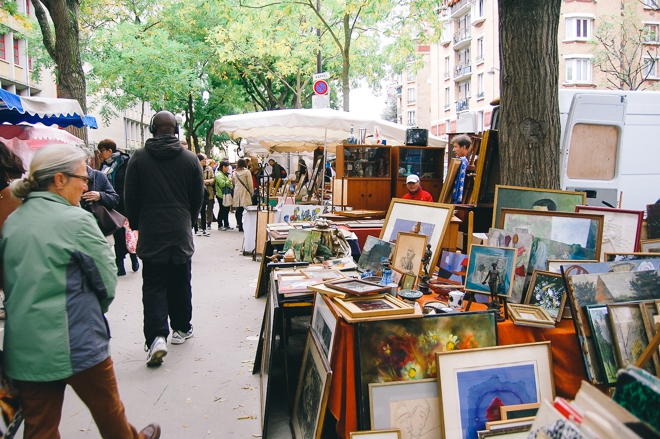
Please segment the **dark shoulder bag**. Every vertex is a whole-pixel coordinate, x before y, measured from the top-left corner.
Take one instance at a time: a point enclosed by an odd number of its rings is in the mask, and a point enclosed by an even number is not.
[[[99,202],[96,201],[88,203],[91,212],[95,217],[104,236],[108,236],[113,234],[118,230],[124,227],[125,217],[114,209],[108,209]]]

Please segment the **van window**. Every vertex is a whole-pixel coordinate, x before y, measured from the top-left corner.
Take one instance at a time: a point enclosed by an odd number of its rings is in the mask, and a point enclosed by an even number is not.
[[[616,126],[585,124],[576,124],[573,128],[569,150],[567,173],[568,178],[573,179],[612,180],[615,176],[617,157],[617,149],[619,134]]]

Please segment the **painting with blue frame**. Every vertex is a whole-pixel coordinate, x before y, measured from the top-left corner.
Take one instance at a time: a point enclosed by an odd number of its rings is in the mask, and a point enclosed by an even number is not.
[[[494,247],[478,245],[472,245],[470,251],[466,277],[465,288],[466,290],[484,294],[490,294],[490,290],[486,277],[491,269],[493,263],[497,263],[497,269],[499,273],[499,278],[497,284],[497,295],[507,297],[511,295],[513,278],[514,274],[517,254],[517,249],[501,247]]]

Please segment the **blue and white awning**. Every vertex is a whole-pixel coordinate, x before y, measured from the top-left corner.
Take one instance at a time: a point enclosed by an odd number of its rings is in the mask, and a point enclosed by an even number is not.
[[[72,126],[80,128],[86,126],[90,128],[99,128],[96,119],[92,116],[84,115],[81,106],[76,100],[70,99],[25,97],[14,94],[0,88],[0,123],[18,124],[24,122],[34,124],[39,122],[45,125],[57,125],[61,127]]]

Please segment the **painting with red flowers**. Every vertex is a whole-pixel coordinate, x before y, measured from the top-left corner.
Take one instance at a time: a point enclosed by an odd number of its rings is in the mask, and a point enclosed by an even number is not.
[[[359,367],[358,380],[358,400],[361,430],[370,428],[368,384],[375,383],[414,380],[437,377],[435,354],[439,352],[497,346],[497,333],[496,318],[494,312],[474,312],[437,315],[429,315],[422,318],[362,322],[357,324],[358,363]]]

